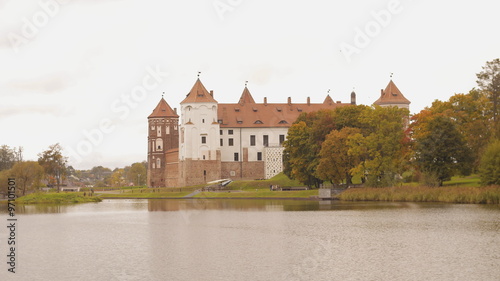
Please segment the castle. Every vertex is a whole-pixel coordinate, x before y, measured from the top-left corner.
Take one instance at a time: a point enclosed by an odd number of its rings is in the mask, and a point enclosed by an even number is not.
[[[322,103],[311,103],[308,96],[306,103],[293,103],[289,96],[286,103],[268,103],[265,97],[263,103],[256,103],[246,85],[237,103],[219,103],[215,100],[213,91],[209,92],[198,78],[186,97],[180,104],[180,115],[162,98],[148,118],[148,168],[147,181],[149,187],[173,187],[197,185],[216,180],[229,178],[234,180],[251,179],[268,179],[283,171],[283,143],[286,138],[288,129],[301,113],[352,105],[356,105],[356,94],[352,91],[350,103],[335,102],[328,94]],[[382,106],[395,106],[409,108],[409,102],[391,80],[385,90],[381,90],[381,96],[374,104]]]

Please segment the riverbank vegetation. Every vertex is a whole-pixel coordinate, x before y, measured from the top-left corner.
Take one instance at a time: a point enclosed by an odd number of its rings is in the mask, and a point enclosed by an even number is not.
[[[88,196],[86,194],[79,192],[70,192],[66,193],[62,192],[56,193],[47,193],[37,192],[17,198],[15,201],[16,204],[64,204],[79,203],[100,202],[103,200],[96,196]]]
[[[358,177],[366,187],[382,187],[399,186],[405,182],[418,181],[420,185],[432,187],[442,186],[454,176],[459,175],[465,176],[475,173],[481,175],[483,185],[500,184],[500,129],[497,106],[500,90],[500,60],[496,59],[487,63],[477,75],[478,88],[471,89],[468,94],[455,94],[447,101],[437,101],[411,117],[407,109],[391,106],[387,107],[355,105],[320,111],[301,114],[289,129],[287,139],[284,143],[284,171],[286,175],[308,186],[318,187],[326,181],[336,185],[344,184],[351,185],[352,179]],[[391,80],[388,89],[397,96],[398,90]]]
[[[369,188],[351,188],[338,195],[338,199],[345,201],[379,201],[402,202],[436,202],[459,203],[486,204],[500,204],[500,186],[473,187],[463,186],[429,187],[424,186],[410,187],[405,186],[401,187]]]

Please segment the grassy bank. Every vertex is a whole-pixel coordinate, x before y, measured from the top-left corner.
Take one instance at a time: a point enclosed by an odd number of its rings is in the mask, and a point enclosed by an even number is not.
[[[463,186],[448,186],[435,188],[418,186],[420,187],[401,187],[379,188],[354,188],[346,190],[338,196],[338,199],[345,201],[370,201],[413,202],[437,202],[460,203],[485,204],[500,204],[500,186],[477,187]]]
[[[194,196],[194,198],[291,198],[309,198],[312,196],[318,196],[318,190],[312,190],[290,191],[269,191],[269,189],[255,189],[253,190],[246,190],[238,192],[202,192]]]
[[[188,192],[150,192],[136,193],[138,192],[132,193],[131,192],[116,194],[101,194],[100,197],[103,198],[159,198],[157,199],[166,198],[178,198],[183,197],[191,193],[190,191]]]
[[[91,196],[84,196],[83,193],[72,192],[70,193],[64,193],[34,193],[24,196],[20,197],[15,200],[16,204],[57,204],[78,203],[99,202],[103,200],[98,197],[94,196],[90,197]]]

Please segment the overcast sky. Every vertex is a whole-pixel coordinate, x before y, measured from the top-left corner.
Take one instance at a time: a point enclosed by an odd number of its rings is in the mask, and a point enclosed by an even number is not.
[[[23,146],[25,160],[36,160],[38,154],[54,143],[62,144],[71,165],[78,169],[87,169],[99,165],[114,168],[145,160],[147,151],[147,118],[165,91],[165,98],[172,108],[177,107],[193,85],[200,70],[200,78],[208,90],[214,90],[215,100],[224,103],[237,103],[247,79],[249,89],[256,101],[283,102],[290,96],[293,102],[304,103],[309,95],[312,102],[321,103],[329,90],[334,101],[349,102],[350,92],[355,88],[358,104],[372,104],[391,78],[411,103],[411,112],[416,113],[436,99],[446,100],[455,93],[465,93],[476,86],[476,75],[486,63],[500,56],[499,15],[500,5],[498,1],[484,0],[469,1],[385,0],[342,1],[322,0],[299,1],[291,0],[190,0],[178,1],[156,0],[83,0],[61,1],[51,0],[29,1],[0,0],[0,143],[14,147]]]

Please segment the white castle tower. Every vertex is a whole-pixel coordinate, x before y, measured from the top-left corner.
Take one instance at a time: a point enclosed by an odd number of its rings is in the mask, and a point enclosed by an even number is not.
[[[220,158],[219,133],[220,127],[217,119],[218,103],[214,98],[212,90],[210,94],[198,78],[191,90],[181,104],[180,146],[179,147],[180,177],[181,185],[188,185],[220,179]],[[185,172],[189,170],[189,174]]]

